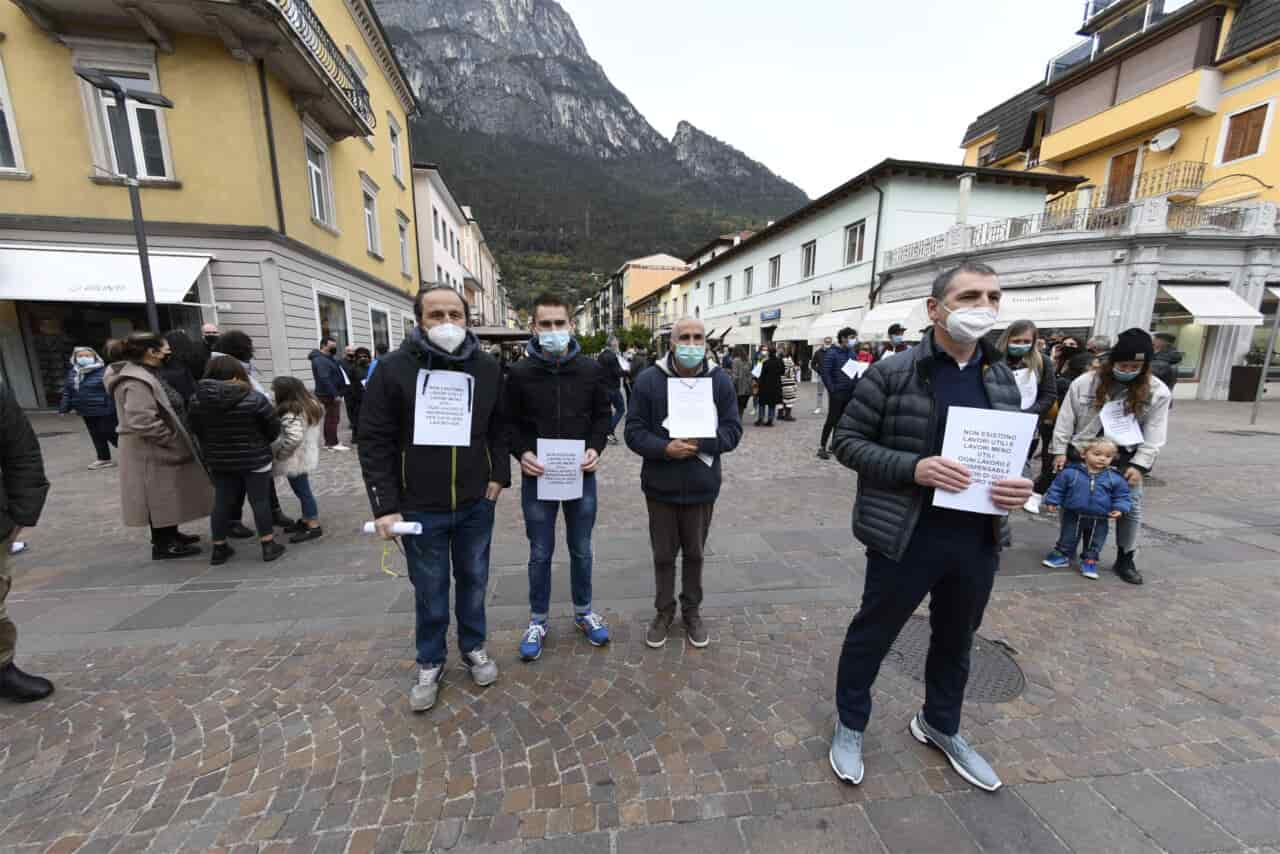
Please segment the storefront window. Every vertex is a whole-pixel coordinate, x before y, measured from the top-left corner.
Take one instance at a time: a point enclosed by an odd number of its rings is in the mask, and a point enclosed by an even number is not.
[[[338,342],[340,352],[351,342],[347,325],[346,303],[342,299],[325,294],[318,294],[316,296],[322,338],[332,338]]]
[[[378,347],[384,347],[389,349],[390,343],[389,320],[386,312],[376,309],[370,310],[373,343],[376,351]]]
[[[1178,376],[1182,379],[1191,379],[1198,376],[1204,351],[1208,341],[1209,327],[1195,323],[1193,318],[1182,305],[1171,299],[1162,297],[1156,301],[1153,313],[1152,331],[1157,332],[1164,332],[1172,334],[1176,337],[1176,348],[1183,353],[1183,359],[1178,368]]]

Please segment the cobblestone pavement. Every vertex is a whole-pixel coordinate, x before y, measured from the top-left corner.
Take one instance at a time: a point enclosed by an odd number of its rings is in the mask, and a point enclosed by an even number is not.
[[[153,564],[138,531],[119,526],[116,472],[84,472],[91,448],[78,420],[37,418],[54,486],[47,515],[18,564],[11,609],[20,626],[19,663],[56,680],[59,692],[41,705],[0,705],[0,851],[360,851],[563,852],[1056,851],[1280,852],[1280,516],[1274,479],[1280,470],[1280,406],[1266,406],[1258,436],[1220,433],[1248,429],[1246,407],[1178,402],[1169,446],[1147,495],[1150,527],[1140,562],[1150,582],[1142,588],[1037,567],[1056,530],[1050,520],[1019,515],[982,634],[1005,645],[1026,676],[1026,690],[1010,703],[966,705],[965,731],[1009,784],[994,796],[972,790],[905,731],[923,687],[891,658],[877,683],[863,786],[839,785],[826,763],[836,656],[861,587],[863,556],[847,531],[854,476],[814,457],[818,418],[765,430],[748,426],[743,448],[729,459],[707,567],[709,648],[696,651],[676,636],[661,652],[642,644],[653,588],[637,461],[621,447],[606,455],[596,545],[596,601],[612,622],[613,644],[594,650],[572,631],[565,567],[558,557],[552,637],[541,661],[523,666],[513,654],[526,615],[525,544],[516,494],[501,499],[490,596],[491,649],[503,670],[498,684],[479,691],[454,664],[435,710],[413,717],[404,696],[413,674],[409,588],[380,571],[381,547],[354,533],[367,512],[353,456],[326,455],[318,483],[326,537],[265,566],[246,552],[219,569],[201,559]]]

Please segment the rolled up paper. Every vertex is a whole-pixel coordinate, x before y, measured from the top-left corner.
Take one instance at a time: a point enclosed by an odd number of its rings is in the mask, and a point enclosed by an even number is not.
[[[401,522],[393,523],[392,532],[397,535],[418,535],[422,534],[422,527],[421,523],[413,522]],[[371,521],[365,523],[363,527],[363,533],[368,534],[376,534],[376,523]]]

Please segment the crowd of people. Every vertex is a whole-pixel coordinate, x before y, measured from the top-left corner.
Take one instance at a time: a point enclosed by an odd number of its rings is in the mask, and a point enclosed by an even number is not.
[[[499,666],[486,647],[490,544],[501,497],[519,466],[522,514],[528,543],[529,622],[514,653],[524,662],[538,661],[547,645],[557,516],[564,513],[574,628],[594,647],[610,643],[609,625],[593,605],[593,532],[599,503],[596,478],[621,423],[626,447],[640,457],[654,576],[654,611],[644,638],[651,649],[666,645],[678,612],[687,644],[703,649],[712,639],[702,615],[704,552],[722,482],[722,458],[739,447],[747,407],[754,398],[757,427],[795,420],[801,369],[789,344],[715,351],[700,319],[684,317],[673,326],[670,351],[657,357],[614,341],[595,359],[580,351],[567,303],[551,294],[535,299],[524,357],[504,365],[474,337],[467,303],[449,287],[429,287],[414,300],[417,324],[394,353],[349,346],[339,361],[337,341],[327,335],[311,355],[314,391],[288,375],[264,385],[255,368],[253,342],[244,332],[206,327],[201,341],[179,331],[162,336],[142,331],[110,344],[105,360],[84,346],[72,351],[62,410],[82,415],[99,458],[90,468],[119,464],[124,523],[150,529],[153,559],[198,555],[200,537],[178,527],[209,516],[214,566],[235,556],[230,540],[257,537],[264,562],[284,554],[277,528],[295,545],[324,535],[309,478],[318,468],[321,446],[339,452],[340,401],[345,404],[377,535],[401,543],[414,593],[417,674],[408,694],[412,711],[432,709],[444,682],[452,604],[462,665],[479,688],[498,680]],[[841,647],[836,693],[838,711],[829,760],[841,780],[862,782],[862,742],[878,668],[907,618],[931,594],[932,630],[924,709],[909,722],[914,737],[943,751],[960,776],[983,790],[1000,788],[998,776],[958,732],[970,653],[1009,534],[1008,518],[935,506],[934,491],[965,491],[974,480],[968,468],[941,453],[952,406],[1036,415],[1037,434],[1023,474],[990,485],[990,499],[1001,511],[1060,512],[1060,533],[1045,565],[1068,567],[1081,547],[1081,573],[1092,579],[1113,519],[1118,551],[1114,571],[1127,582],[1142,583],[1134,558],[1141,524],[1142,486],[1164,442],[1171,392],[1157,372],[1177,361],[1143,329],[1080,343],[1019,320],[995,336],[1001,292],[994,270],[968,262],[939,276],[927,301],[930,326],[914,346],[896,326],[882,345],[863,342],[851,327],[826,340],[811,360],[827,410],[817,452],[858,472],[852,532],[867,548],[866,590]],[[37,443],[9,388],[0,386],[0,467],[4,488],[0,538],[6,542],[37,521],[47,488]],[[7,549],[0,551],[0,696],[27,701],[48,695],[53,686],[12,664],[16,631],[3,612]],[[551,497],[546,440],[576,443],[581,487],[572,497]],[[671,396],[697,392],[700,429],[692,434],[671,426],[689,423]],[[283,515],[275,478],[284,477],[302,507],[298,521]],[[240,522],[247,498],[254,528]]]

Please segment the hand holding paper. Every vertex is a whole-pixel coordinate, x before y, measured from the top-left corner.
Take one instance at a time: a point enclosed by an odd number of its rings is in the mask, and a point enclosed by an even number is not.
[[[934,506],[992,515],[1005,515],[1029,497],[1032,483],[1020,476],[1038,420],[1034,414],[951,406],[948,413],[941,460],[937,457],[922,460],[917,466],[917,481],[922,483],[921,468],[933,462],[924,472],[925,477],[935,481]],[[956,467],[968,474],[967,484]]]
[[[668,409],[667,428],[670,436],[684,439],[715,438],[719,417],[713,394],[713,380],[707,377],[697,378],[685,378],[673,377],[668,379]]]
[[[537,483],[537,496],[539,500],[552,501],[562,501],[577,500],[583,498],[583,463],[586,443],[582,440],[559,440],[538,438],[537,443],[537,457],[544,470]]]

